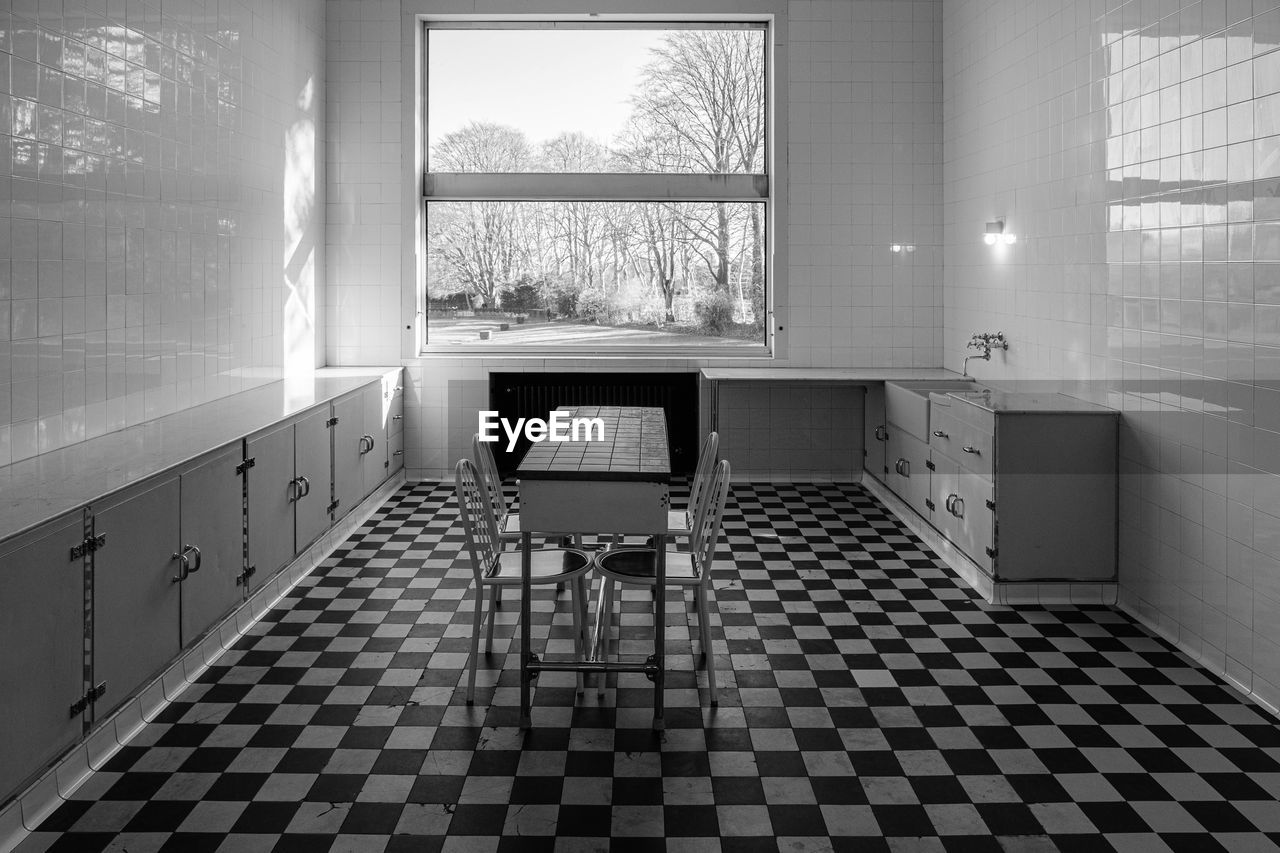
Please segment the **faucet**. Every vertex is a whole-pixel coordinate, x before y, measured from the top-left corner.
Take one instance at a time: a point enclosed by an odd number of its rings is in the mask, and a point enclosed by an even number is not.
[[[998,348],[1002,350],[1007,350],[1009,345],[1002,332],[994,333],[975,333],[967,344],[967,348],[981,350],[981,354],[965,356],[962,372],[962,376],[968,376],[967,365],[969,360],[976,358],[986,361],[990,361],[992,349]]]

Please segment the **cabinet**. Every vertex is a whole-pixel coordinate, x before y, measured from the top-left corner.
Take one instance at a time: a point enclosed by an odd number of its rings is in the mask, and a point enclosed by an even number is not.
[[[887,424],[885,402],[885,389],[883,384],[873,384],[866,387],[866,393],[864,399],[864,469],[879,479],[884,479],[889,473],[886,459],[887,455]]]
[[[362,474],[362,487],[361,498],[368,496],[385,480],[389,470],[388,447],[390,411],[390,389],[381,383],[369,387],[362,392],[363,428],[359,443]]]
[[[358,392],[336,400],[333,405],[333,416],[336,420],[333,429],[333,517],[336,521],[358,504],[365,494],[364,487],[365,452],[364,429],[365,400],[363,393]]]
[[[184,578],[176,584],[181,592],[180,646],[187,647],[243,600],[241,585],[244,569],[244,501],[241,463],[243,459],[242,445],[238,443],[186,470],[180,475],[181,493],[180,498],[179,553],[186,555],[185,562],[179,558],[177,575]]]
[[[398,379],[388,392],[390,396],[388,450],[388,476],[393,475],[402,469],[404,465],[403,395],[403,388]]]
[[[930,395],[931,524],[996,581],[1106,581],[1115,577],[1117,537],[1117,412],[1058,394],[1005,393],[988,391]]]
[[[68,712],[85,691],[84,652],[85,599],[83,558],[71,559],[70,554],[84,539],[84,512],[78,511],[0,545],[0,582],[4,604],[0,612],[0,684],[5,686],[0,692],[0,800],[80,738],[84,714]]]
[[[107,683],[106,697],[94,704],[95,716],[102,717],[158,673],[180,652],[182,560],[193,560],[192,554],[180,552],[180,477],[168,475],[144,484],[92,507],[94,533],[107,539],[93,555],[92,587],[93,684]]]
[[[332,485],[330,407],[326,405],[292,422],[248,439],[246,443],[246,458],[255,461],[247,473],[246,529],[248,544],[248,561],[253,570],[247,580],[249,590],[256,588],[263,580],[272,576],[317,539],[328,527]]]

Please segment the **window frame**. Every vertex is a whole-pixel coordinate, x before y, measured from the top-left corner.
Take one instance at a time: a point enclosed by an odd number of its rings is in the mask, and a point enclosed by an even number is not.
[[[642,15],[615,13],[549,14],[437,15],[425,10],[405,12],[414,55],[412,179],[414,215],[409,217],[411,258],[405,258],[405,309],[412,299],[412,319],[405,322],[405,357],[447,355],[452,357],[547,358],[620,357],[670,359],[773,359],[785,345],[785,319],[779,311],[786,289],[781,277],[785,199],[785,134],[779,116],[783,79],[779,73],[783,0],[714,1],[725,10],[692,11],[679,2],[670,2],[671,11]],[[760,174],[654,173],[521,173],[513,174],[428,172],[427,93],[427,40],[430,29],[492,29],[497,28],[524,29],[653,29],[740,28],[764,31],[764,172]],[[531,202],[580,201],[692,202],[763,203],[766,320],[763,340],[743,345],[573,345],[431,344],[426,294],[426,218],[432,202],[493,200]]]

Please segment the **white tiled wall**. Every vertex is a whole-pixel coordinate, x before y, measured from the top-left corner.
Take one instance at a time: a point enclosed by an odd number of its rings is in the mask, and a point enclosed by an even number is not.
[[[786,299],[778,313],[790,336],[784,363],[808,366],[937,366],[942,345],[940,0],[793,0],[788,9],[787,163],[789,172],[789,266],[785,269]],[[400,248],[405,172],[400,141],[402,122],[413,120],[412,93],[401,92],[400,0],[328,0],[327,76],[330,88],[328,143],[329,364],[385,363],[399,359],[402,286]],[[409,359],[409,387],[406,399],[406,463],[413,475],[441,477],[468,448],[457,436],[474,433],[475,412],[450,409],[450,384],[484,382],[488,370],[693,369],[706,361],[662,360],[629,364],[518,359]],[[472,5],[440,2],[441,11],[464,11]]]
[[[944,5],[945,365],[958,369],[972,332],[1003,330],[1012,342],[1008,352],[971,365],[976,376],[999,383],[1044,381],[1122,409],[1121,603],[1192,654],[1275,704],[1280,695],[1280,356],[1280,109],[1280,0],[1129,0],[955,0]],[[1003,216],[1020,239],[1011,247],[988,248],[981,239],[984,222]]]
[[[323,278],[322,227],[323,4],[317,0],[192,0],[176,3],[153,0],[18,0],[0,5],[0,465],[155,417],[280,375],[286,363],[304,370],[323,363],[323,344],[313,325],[320,309],[311,285]]]

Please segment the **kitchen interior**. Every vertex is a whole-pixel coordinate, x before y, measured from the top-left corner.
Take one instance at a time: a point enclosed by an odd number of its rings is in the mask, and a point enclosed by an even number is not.
[[[651,0],[539,3],[364,0],[14,0],[0,8],[0,833],[0,850],[846,850],[1280,850],[1280,0]],[[760,33],[767,103],[762,173],[711,178],[765,211],[759,346],[502,344],[544,328],[537,308],[445,345],[431,331],[494,309],[442,308],[427,295],[431,206],[549,196],[533,178],[498,188],[428,164],[427,93],[454,81],[425,71],[427,34],[492,29],[657,29],[693,24]],[[656,656],[658,671],[546,670],[529,674],[526,649],[567,656],[579,641],[580,589],[493,590],[482,656],[480,579],[458,499],[481,413],[496,407],[526,417],[570,404],[665,410],[663,502],[694,514],[695,469],[711,432],[726,473],[700,593],[621,585],[612,642],[619,655]],[[599,200],[604,186],[706,202],[698,179],[577,174],[570,198]],[[605,603],[601,556],[620,544],[605,531],[552,544],[587,554],[590,606]],[[533,481],[516,475],[525,448],[498,456],[502,510]],[[627,547],[671,555],[619,521]],[[518,570],[529,529],[503,563]]]

